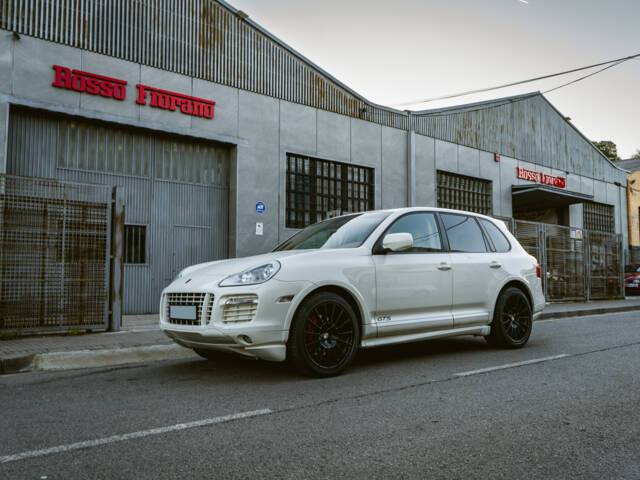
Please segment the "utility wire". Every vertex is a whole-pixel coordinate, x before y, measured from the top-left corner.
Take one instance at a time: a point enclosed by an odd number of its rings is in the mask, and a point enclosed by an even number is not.
[[[394,107],[398,107],[431,102],[434,101],[448,99],[496,90],[508,87],[524,84],[568,74],[593,68],[605,65],[609,65],[607,68],[617,65],[631,59],[640,58],[640,53],[637,54],[587,66],[564,71],[556,73],[510,83],[492,87],[468,91],[455,94],[401,103],[392,105]],[[583,78],[586,78],[592,75],[589,75]],[[569,82],[568,85],[575,82]],[[600,72],[595,72],[594,75]]]
[[[570,85],[595,75],[620,64],[625,62],[630,59],[624,59],[609,65],[597,71],[574,80],[569,82],[550,89],[541,93],[548,93]]]
[[[494,108],[498,108],[505,105],[517,103],[521,101],[529,99],[532,95],[526,95],[521,98],[508,98],[498,103],[487,105],[478,105],[468,106],[462,105],[458,108],[454,107],[447,108],[444,112],[439,111],[435,112],[426,111],[412,114],[417,117],[442,117],[454,114],[465,113],[480,109],[489,110]],[[552,88],[540,93],[545,94],[559,89],[578,82],[590,77],[630,60],[630,58],[626,58],[609,65],[597,71],[566,83]]]

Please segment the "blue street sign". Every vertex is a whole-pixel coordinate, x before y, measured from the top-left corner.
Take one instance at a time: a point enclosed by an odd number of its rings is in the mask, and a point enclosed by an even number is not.
[[[256,203],[255,208],[256,212],[259,214],[263,214],[266,210],[266,206],[264,202],[260,201]]]

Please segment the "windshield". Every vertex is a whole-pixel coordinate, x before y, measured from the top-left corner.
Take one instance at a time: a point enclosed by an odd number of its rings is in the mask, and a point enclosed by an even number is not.
[[[273,251],[280,251],[301,249],[355,248],[360,246],[380,223],[388,216],[390,212],[376,212],[371,213],[347,215],[323,221],[309,226],[294,235],[279,246]]]

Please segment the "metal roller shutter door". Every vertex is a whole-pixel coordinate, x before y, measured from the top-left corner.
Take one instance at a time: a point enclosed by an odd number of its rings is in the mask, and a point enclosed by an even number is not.
[[[226,258],[228,253],[229,146],[221,144],[163,133],[36,110],[12,107],[10,114],[7,167],[9,174],[56,179],[77,182],[117,186],[124,194],[126,224],[145,228],[145,248],[144,263],[124,264],[123,314],[154,313],[158,311],[160,292],[183,266],[184,261],[197,263]],[[185,235],[185,228],[198,234]],[[190,254],[182,255],[181,247]]]

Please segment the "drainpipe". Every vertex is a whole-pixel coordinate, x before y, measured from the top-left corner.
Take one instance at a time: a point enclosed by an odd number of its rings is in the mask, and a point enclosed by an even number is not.
[[[632,195],[634,195],[633,189],[631,185],[636,181],[632,179],[633,173],[627,175],[627,183],[626,187],[627,199],[627,219],[628,235],[627,248],[631,247],[633,240],[633,224],[632,219],[634,216],[632,209]],[[629,250],[629,257],[631,257],[631,253]],[[623,248],[625,247],[623,244]],[[627,260],[625,257],[625,261]],[[628,259],[631,260],[631,258]]]
[[[415,132],[413,129],[411,112],[407,111],[409,125],[409,129],[407,135],[407,206],[411,207],[416,205],[415,178]]]

